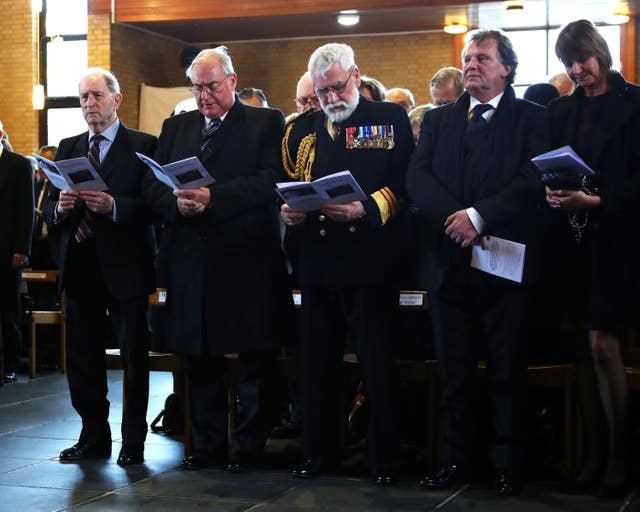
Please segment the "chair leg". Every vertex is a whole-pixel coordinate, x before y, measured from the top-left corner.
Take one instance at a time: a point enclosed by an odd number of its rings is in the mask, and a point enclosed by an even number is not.
[[[62,374],[66,373],[66,331],[65,324],[64,311],[62,311],[61,316],[61,320],[59,324],[60,339],[59,342],[59,370]]]

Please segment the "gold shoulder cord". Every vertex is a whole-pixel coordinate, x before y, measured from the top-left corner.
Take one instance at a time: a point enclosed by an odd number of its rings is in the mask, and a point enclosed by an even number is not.
[[[284,168],[287,174],[292,178],[296,180],[310,182],[312,179],[311,170],[315,157],[315,145],[317,139],[315,133],[309,134],[302,139],[298,148],[295,164],[292,160],[288,145],[289,137],[295,122],[298,118],[312,111],[310,108],[302,113],[291,118],[287,124],[286,130],[281,145],[281,156]]]

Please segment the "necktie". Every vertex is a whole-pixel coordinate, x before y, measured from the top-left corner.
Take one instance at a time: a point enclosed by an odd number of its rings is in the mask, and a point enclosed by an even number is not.
[[[494,108],[489,104],[478,104],[473,108],[471,117],[468,124],[468,130],[472,130],[478,128],[482,126],[486,126],[487,122],[483,114]]]
[[[94,236],[92,225],[93,225],[93,220],[89,211],[83,203],[82,208],[82,215],[74,236],[77,242],[81,242],[86,239]],[[87,157],[95,169],[99,172],[101,167],[100,156],[100,141],[105,140],[104,136],[97,134],[91,138],[91,145]]]
[[[214,134],[220,127],[221,123],[220,119],[215,118],[210,120],[203,130],[202,135],[200,147],[200,151],[202,152],[205,150]]]

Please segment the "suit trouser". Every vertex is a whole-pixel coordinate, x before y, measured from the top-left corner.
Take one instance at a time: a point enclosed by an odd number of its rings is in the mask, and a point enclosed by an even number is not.
[[[121,431],[124,445],[135,449],[141,448],[146,438],[147,428],[146,418],[149,392],[149,361],[148,296],[121,299],[114,297],[107,291],[95,254],[95,244],[91,241],[86,241],[73,247],[74,255],[67,258],[65,269],[65,312],[67,343],[67,374],[72,404],[82,419],[81,441],[101,441],[111,437],[108,423],[109,403],[107,399],[107,380],[105,360],[105,341],[104,330],[110,318],[120,350],[124,371],[124,402]]]
[[[347,331],[358,358],[369,408],[369,427],[368,440],[371,465],[391,465],[396,460],[399,443],[396,430],[393,398],[394,384],[394,364],[390,334],[390,321],[393,309],[397,308],[398,292],[391,287],[379,286],[365,286],[332,290],[313,287],[303,287],[301,312],[302,332],[301,365],[301,394],[303,402],[303,436],[305,456],[335,459],[338,442],[335,414],[338,410],[339,396],[344,390],[339,389],[342,363]]]
[[[260,456],[264,448],[272,423],[270,415],[272,402],[271,391],[275,361],[275,352],[269,351],[239,353],[235,365],[235,380],[238,403],[238,417],[233,429],[230,453],[228,453],[228,387],[226,379],[228,362],[222,355],[215,356],[189,355],[183,356],[184,367],[189,379],[190,391],[191,430],[194,453],[206,456],[218,462],[224,461],[229,454],[232,459],[240,461],[251,461]]]
[[[21,272],[8,265],[2,265],[0,268],[0,285],[2,288],[0,291],[0,379],[5,373],[18,371],[21,344],[21,334],[19,326],[20,297],[19,293],[21,281]]]
[[[477,359],[482,344],[486,343],[486,357],[491,411],[495,432],[495,442],[492,452],[493,465],[498,469],[517,468],[524,464],[526,437],[526,349],[523,335],[529,292],[525,287],[500,283],[497,279],[470,268],[457,269],[446,272],[443,283],[438,291],[430,293],[430,305],[442,386],[441,411],[444,439],[441,461],[445,465],[454,464],[468,469],[472,462],[474,430],[474,394],[477,387]]]

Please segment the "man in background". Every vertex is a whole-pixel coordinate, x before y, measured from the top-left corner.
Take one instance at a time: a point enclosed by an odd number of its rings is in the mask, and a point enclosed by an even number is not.
[[[0,144],[0,220],[0,294],[0,386],[7,382],[15,382],[18,368],[21,337],[18,325],[20,306],[21,269],[27,263],[31,247],[34,212],[34,203],[31,165],[27,159],[13,152]],[[0,121],[0,140],[4,135],[3,125]]]
[[[462,71],[454,67],[444,67],[437,71],[432,78],[430,84],[430,93],[436,106],[440,106],[452,102],[456,101],[459,96],[464,92],[463,75]]]

